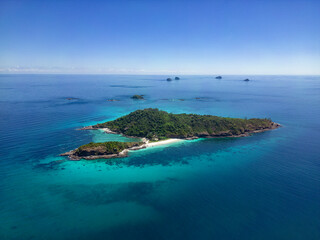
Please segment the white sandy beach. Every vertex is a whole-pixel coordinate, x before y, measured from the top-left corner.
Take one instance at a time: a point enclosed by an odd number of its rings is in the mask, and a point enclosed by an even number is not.
[[[159,146],[169,144],[181,141],[185,141],[182,139],[178,139],[174,138],[160,141],[154,142],[148,142],[150,141],[145,138],[140,139],[144,142],[146,143],[143,145],[145,148]],[[102,128],[99,130],[102,130],[107,133],[110,134],[117,134],[108,128]],[[124,153],[129,150],[125,150],[121,153]],[[141,145],[140,147],[137,147],[137,149],[141,149]],[[132,150],[137,150],[135,149],[129,149]]]
[[[116,133],[112,131],[108,128],[101,128],[99,129],[107,133],[111,134],[115,134]]]
[[[151,147],[163,145],[169,144],[181,141],[185,141],[182,139],[166,139],[168,140],[164,140],[156,142],[148,142],[146,143],[146,147]]]
[[[126,156],[126,155],[129,151],[133,151],[146,148],[158,146],[163,145],[169,144],[177,142],[184,141],[183,139],[169,139],[156,142],[153,142],[149,143],[149,141],[144,138],[143,137],[143,141],[146,143],[141,146],[134,147],[130,149],[126,149],[119,153],[119,155],[121,155]]]
[[[151,147],[163,145],[169,144],[181,141],[183,141],[183,139],[170,139],[154,142],[149,142],[146,138],[142,138],[142,142],[143,140],[146,144],[145,145],[146,149],[147,147]],[[108,128],[102,128],[100,129],[107,133],[111,134],[115,134],[115,132],[114,132]]]

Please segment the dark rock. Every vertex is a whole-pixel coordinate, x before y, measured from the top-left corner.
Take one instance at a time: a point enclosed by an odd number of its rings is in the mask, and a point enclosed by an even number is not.
[[[175,77],[175,80],[180,80],[180,78],[179,77]]]
[[[68,97],[68,98],[65,99],[67,100],[79,100],[79,98]]]
[[[167,78],[167,81],[172,81],[172,78]]]
[[[222,76],[217,76],[216,79],[222,79]]]
[[[246,80],[242,80],[245,81],[251,81],[248,79],[244,79]]]
[[[144,96],[143,98],[144,95],[134,95],[130,98],[138,100],[144,100]]]

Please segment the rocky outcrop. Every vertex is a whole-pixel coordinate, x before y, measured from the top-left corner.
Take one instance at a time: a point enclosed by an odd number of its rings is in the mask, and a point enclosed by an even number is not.
[[[144,95],[134,95],[130,98],[137,100],[144,100]]]
[[[123,152],[116,154],[106,154],[96,155],[95,152],[92,152],[92,155],[82,156],[80,156],[76,154],[76,150],[74,150],[67,152],[59,155],[62,156],[66,156],[71,160],[77,161],[83,159],[87,160],[104,159],[118,158],[127,157],[128,155],[126,151],[125,153],[125,149]]]
[[[65,99],[68,100],[70,101],[73,100],[79,100],[79,98],[78,98],[69,97]]]

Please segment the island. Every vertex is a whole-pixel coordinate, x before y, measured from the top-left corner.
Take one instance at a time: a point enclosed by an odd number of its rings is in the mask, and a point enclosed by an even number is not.
[[[167,78],[167,81],[172,81],[172,78]]]
[[[242,80],[247,82],[251,80],[247,79],[249,78]]]
[[[82,158],[87,159],[126,157],[129,150],[135,150],[165,143],[182,140],[188,140],[200,138],[242,137],[248,136],[254,133],[262,132],[278,128],[280,124],[272,122],[269,118],[254,118],[248,119],[221,117],[210,115],[186,114],[177,114],[169,113],[158,109],[148,108],[150,109],[137,110],[129,114],[112,121],[101,123],[83,128],[83,130],[92,129],[90,130],[101,129],[109,133],[122,134],[123,136],[140,138],[140,141],[129,143],[117,142],[95,143],[89,143],[69,152],[63,154],[63,156],[67,156],[71,159],[77,160]]]
[[[65,99],[70,101],[71,100],[79,100],[79,98],[69,97],[67,98]]]
[[[77,160],[84,159],[88,160],[99,159],[105,158],[103,159],[114,158],[124,157],[128,155],[127,154],[128,150],[135,150],[145,148],[144,143],[145,142],[123,142],[109,141],[111,142],[98,143],[94,143],[92,142],[88,144],[80,146],[81,147],[71,151],[60,155],[63,156],[67,156],[72,160]]]
[[[144,100],[144,95],[134,95],[130,98],[137,100]]]
[[[222,76],[216,76],[218,77],[214,77],[217,79],[222,79]]]
[[[175,77],[175,80],[180,80],[180,78],[179,77]]]

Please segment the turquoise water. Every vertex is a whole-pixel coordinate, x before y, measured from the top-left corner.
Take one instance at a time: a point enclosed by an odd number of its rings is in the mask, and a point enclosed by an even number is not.
[[[1,149],[0,172],[0,239],[212,239],[320,239],[320,76],[250,76],[251,82],[240,81],[248,76],[226,76],[219,80],[209,76],[182,76],[180,81],[166,82],[166,76],[72,75],[0,75],[0,143]],[[119,135],[111,135],[98,131],[78,131],[77,128],[114,119],[135,110],[153,107],[175,113],[182,112],[234,117],[269,117],[281,124],[282,128],[245,138],[229,139],[205,139],[179,142],[169,145],[131,152],[129,157],[115,160],[70,161],[58,155],[90,141],[100,142],[109,140],[132,141]],[[136,101],[129,98],[134,94],[145,94],[146,101]],[[121,101],[108,103],[107,99],[117,99]],[[79,98],[66,101],[67,97]]]

